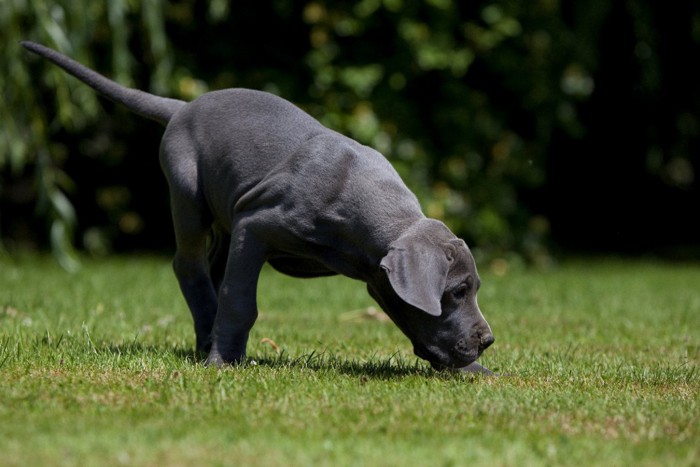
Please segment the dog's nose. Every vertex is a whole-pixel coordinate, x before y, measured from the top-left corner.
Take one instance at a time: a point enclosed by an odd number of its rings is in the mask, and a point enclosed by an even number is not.
[[[482,351],[489,347],[491,345],[492,345],[495,340],[495,338],[492,333],[488,332],[480,336],[480,346]]]

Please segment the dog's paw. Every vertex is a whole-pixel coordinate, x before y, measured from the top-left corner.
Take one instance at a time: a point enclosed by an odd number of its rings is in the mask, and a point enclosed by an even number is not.
[[[204,364],[207,367],[220,368],[227,364],[227,363],[223,358],[218,352],[210,352]]]
[[[235,353],[230,355],[225,353],[222,353],[213,348],[209,353],[207,358],[204,364],[206,367],[221,368],[225,366],[238,366],[246,362],[246,354],[241,354]]]

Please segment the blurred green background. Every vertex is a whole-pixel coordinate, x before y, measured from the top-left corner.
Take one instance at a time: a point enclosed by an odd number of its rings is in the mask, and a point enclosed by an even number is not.
[[[100,98],[90,89],[19,47],[18,40],[33,39],[67,54],[126,85],[190,101],[205,91],[229,87],[247,87],[274,92],[294,102],[329,126],[379,150],[389,158],[421,200],[427,215],[442,219],[470,244],[479,258],[497,265],[533,263],[545,266],[563,254],[615,253],[683,258],[700,258],[698,155],[700,148],[700,2],[688,0],[673,2],[587,0],[483,1],[431,0],[294,1],[88,0],[40,1],[4,0],[0,9],[0,228],[3,248],[53,249],[68,267],[73,245],[96,255],[112,252],[173,249],[166,182],[160,172],[157,154],[162,128]]]

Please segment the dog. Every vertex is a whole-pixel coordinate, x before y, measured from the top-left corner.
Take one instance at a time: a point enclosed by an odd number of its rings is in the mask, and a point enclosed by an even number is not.
[[[197,350],[208,354],[205,363],[212,366],[241,363],[245,358],[248,335],[258,316],[256,293],[258,277],[265,262],[284,274],[304,278],[341,274],[367,283],[368,292],[412,343],[414,353],[437,369],[453,369],[492,374],[475,361],[495,338],[476,301],[480,280],[472,254],[464,241],[456,237],[442,222],[425,217],[416,198],[385,157],[376,151],[326,127],[289,101],[265,92],[240,88],[211,91],[188,103],[126,88],[56,51],[34,42],[22,41],[22,46],[55,64],[111,100],[144,117],[160,122],[166,127],[160,148],[160,164],[168,182],[176,242],[173,269],[194,321]]]

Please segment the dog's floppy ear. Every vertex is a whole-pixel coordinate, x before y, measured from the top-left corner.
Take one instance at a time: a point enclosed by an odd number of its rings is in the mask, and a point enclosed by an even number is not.
[[[414,237],[415,238],[401,238],[391,244],[389,252],[380,262],[380,267],[387,273],[391,286],[399,297],[409,304],[433,316],[440,316],[442,312],[441,305],[441,298],[445,288],[450,260],[444,249],[439,246]]]

